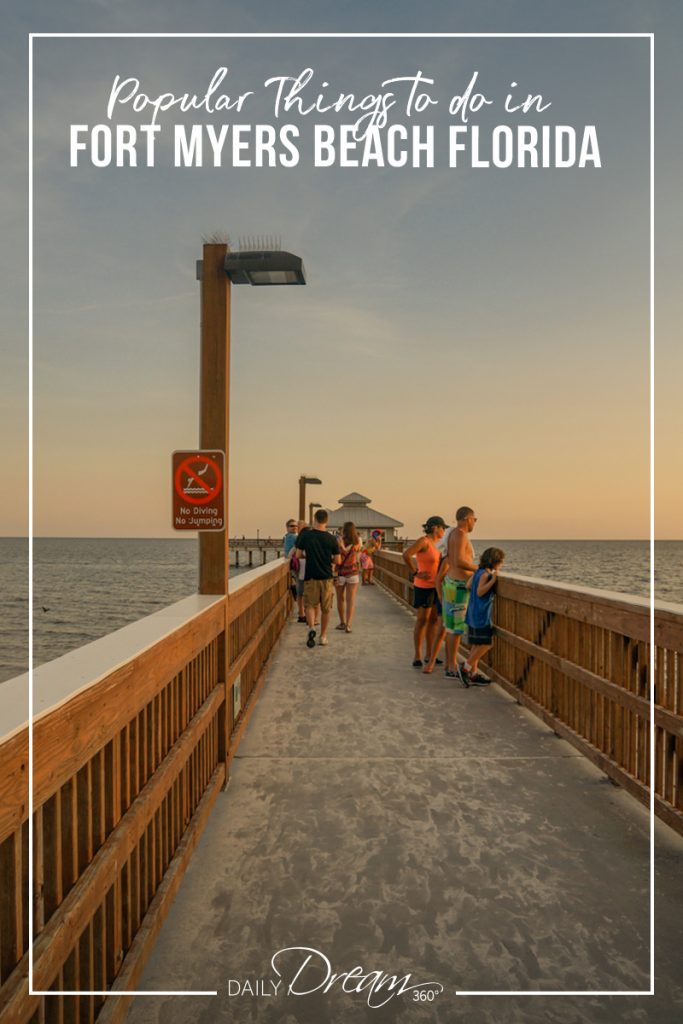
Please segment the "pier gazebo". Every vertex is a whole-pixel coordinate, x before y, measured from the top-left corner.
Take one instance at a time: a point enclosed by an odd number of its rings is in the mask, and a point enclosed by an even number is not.
[[[405,525],[401,522],[369,507],[371,499],[356,492],[352,492],[339,499],[340,507],[329,513],[328,528],[333,529],[341,529],[344,523],[350,520],[355,524],[362,539],[367,540],[375,529],[383,529],[385,541],[393,541],[397,539],[395,530]]]

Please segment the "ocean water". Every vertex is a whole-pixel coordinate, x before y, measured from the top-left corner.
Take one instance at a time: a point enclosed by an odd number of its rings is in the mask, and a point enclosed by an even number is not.
[[[196,539],[93,539],[39,538],[34,541],[34,665],[42,664],[189,595],[196,591],[198,546]],[[492,543],[506,551],[505,571],[647,597],[649,592],[649,543],[644,541],[580,541],[484,540],[474,537],[475,552],[479,554]],[[28,541],[17,538],[0,538],[0,682],[27,670],[28,620]],[[683,605],[683,541],[661,541],[655,546],[656,598]]]
[[[198,542],[193,538],[163,539],[36,538],[34,542],[34,665],[39,665],[135,621],[196,592],[197,582]],[[28,670],[28,540],[18,538],[0,538],[0,682]]]

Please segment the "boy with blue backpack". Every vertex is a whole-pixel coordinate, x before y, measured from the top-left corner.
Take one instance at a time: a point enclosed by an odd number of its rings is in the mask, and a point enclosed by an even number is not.
[[[465,619],[468,629],[469,653],[461,669],[461,675],[466,685],[489,685],[490,680],[478,672],[478,665],[482,656],[492,648],[493,637],[492,610],[499,569],[506,554],[500,549],[493,547],[485,550],[481,556],[479,567],[470,580],[470,596]]]

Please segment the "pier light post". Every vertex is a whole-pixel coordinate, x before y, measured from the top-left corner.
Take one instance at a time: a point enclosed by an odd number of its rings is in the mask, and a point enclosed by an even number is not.
[[[201,286],[200,430],[200,448],[225,450],[225,501],[227,509],[229,468],[229,397],[231,284],[248,284],[259,286],[302,285],[306,283],[303,261],[292,253],[270,250],[248,251],[231,251],[226,243],[206,243],[203,247],[203,258],[197,269]],[[222,532],[199,532],[199,594],[227,594],[229,570],[228,526]]]
[[[305,521],[306,515],[306,484],[314,484],[318,485],[323,482],[317,477],[308,477],[302,474],[299,479],[299,507],[298,516],[299,520]]]
[[[313,510],[317,508],[321,508],[323,506],[319,503],[309,502],[309,525],[313,526]]]

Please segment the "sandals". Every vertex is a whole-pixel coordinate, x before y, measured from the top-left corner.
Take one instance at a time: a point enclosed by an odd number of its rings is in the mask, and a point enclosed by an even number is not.
[[[341,631],[346,630],[346,628],[347,628],[345,623],[340,623],[334,628]]]

